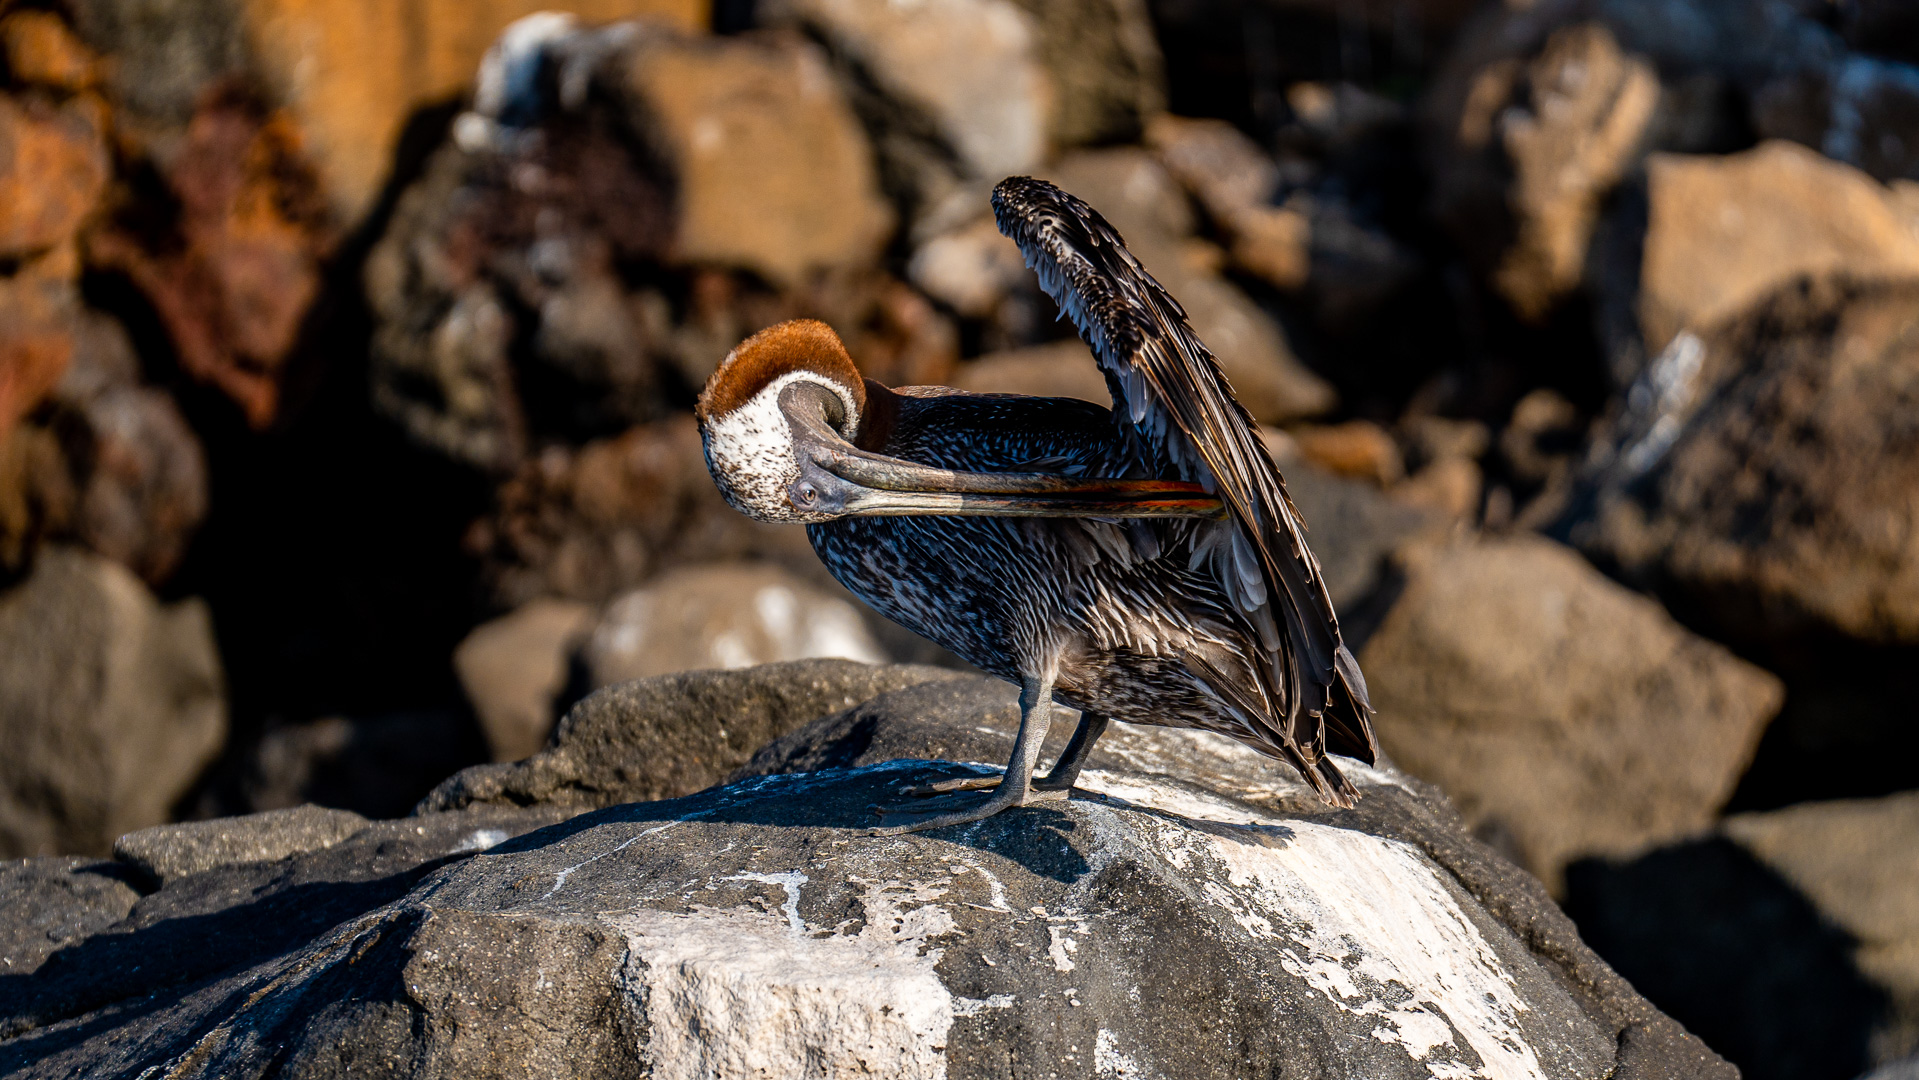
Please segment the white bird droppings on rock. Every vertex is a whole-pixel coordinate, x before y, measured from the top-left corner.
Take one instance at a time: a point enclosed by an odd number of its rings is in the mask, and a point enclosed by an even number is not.
[[[751,1078],[878,1076],[931,1080],[944,1077],[947,1034],[955,1016],[1012,1005],[1010,995],[956,1001],[934,971],[944,951],[925,944],[956,929],[949,912],[932,902],[944,894],[943,887],[893,882],[868,884],[862,900],[867,922],[859,934],[812,937],[797,910],[804,874],[736,874],[723,880],[752,880],[781,885],[789,895],[781,918],[760,912],[699,910],[682,915],[641,909],[610,920],[627,938],[630,951],[622,976],[625,990],[648,1015],[655,1080],[696,1080],[716,1076]]]

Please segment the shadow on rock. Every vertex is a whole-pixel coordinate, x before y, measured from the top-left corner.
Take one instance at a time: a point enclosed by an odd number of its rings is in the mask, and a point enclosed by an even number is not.
[[[1587,943],[1654,1003],[1740,1067],[1749,1080],[1848,1080],[1867,1069],[1871,1033],[1886,1007],[1885,995],[1861,975],[1852,961],[1853,939],[1823,920],[1813,904],[1782,877],[1727,838],[1712,838],[1667,847],[1630,862],[1580,861],[1567,869],[1567,909]]]

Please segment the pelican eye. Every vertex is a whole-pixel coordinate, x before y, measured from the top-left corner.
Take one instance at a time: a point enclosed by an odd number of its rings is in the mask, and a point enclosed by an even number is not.
[[[802,506],[809,506],[815,504],[818,500],[818,491],[810,481],[800,481],[792,486],[790,494],[795,503]]]

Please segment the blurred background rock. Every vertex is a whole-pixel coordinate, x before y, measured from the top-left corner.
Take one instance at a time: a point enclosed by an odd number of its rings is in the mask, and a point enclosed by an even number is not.
[[[1547,882],[1610,962],[1754,1077],[1851,1077],[1919,1054],[1919,724],[1919,17],[1887,0],[934,0],[907,8],[880,0],[389,0],[43,0],[0,7],[0,854],[104,854],[118,835],[155,822],[317,803],[376,816],[400,813],[459,767],[531,754],[581,694],[636,675],[823,655],[959,664],[862,609],[823,573],[799,530],[751,523],[723,506],[706,475],[690,410],[697,388],[740,337],[783,317],[823,317],[879,380],[1105,400],[1087,355],[991,223],[985,195],[1007,173],[1046,175],[1098,206],[1188,309],[1285,469],[1375,693],[1387,754],[1445,790],[1483,838]]]

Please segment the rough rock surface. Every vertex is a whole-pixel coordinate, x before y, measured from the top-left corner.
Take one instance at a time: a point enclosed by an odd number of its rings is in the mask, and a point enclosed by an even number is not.
[[[873,666],[845,660],[823,659],[779,663],[738,671],[707,671],[660,676],[604,689],[577,704],[560,723],[548,748],[522,762],[471,767],[446,780],[419,804],[423,811],[455,810],[476,806],[557,805],[577,811],[625,802],[682,796],[722,781],[765,744],[792,729],[895,688],[959,677],[959,672],[915,665]]]
[[[860,611],[849,601],[823,591],[779,567],[748,563],[720,563],[688,567],[670,572],[609,604],[583,645],[581,659],[590,687],[596,688],[645,677],[701,669],[735,669],[773,662],[832,657],[870,662],[885,661],[885,654],[866,629]]]
[[[1374,722],[1383,748],[1407,770],[1444,788],[1472,824],[1557,891],[1566,862],[1585,855],[1628,855],[1706,828],[1732,791],[1784,695],[1778,680],[1678,626],[1658,605],[1605,579],[1570,550],[1538,538],[1514,538],[1410,549],[1403,556],[1404,585],[1360,656],[1378,714]]]
[[[125,918],[142,894],[134,887],[138,874],[122,863],[75,856],[53,856],[0,862],[0,937],[0,981],[33,973],[53,952],[112,927]]]
[[[1909,420],[1919,400],[1919,354],[1913,345],[1919,285],[1816,280],[1786,287],[1738,317],[1698,333],[1682,334],[1651,364],[1585,462],[1581,491],[1554,530],[1587,553],[1687,608],[1729,640],[1775,642],[1817,632],[1888,644],[1919,643],[1919,513],[1909,498],[1919,480],[1919,444]]]
[[[321,852],[193,874],[139,901],[128,920],[57,954],[30,977],[1,984],[0,1066],[24,1076],[125,1073],[160,1064],[184,1075],[346,1076],[377,1064],[389,1076],[489,1070],[506,1058],[551,1076],[839,1075],[994,1077],[1046,1072],[1097,1076],[1580,1077],[1734,1076],[1734,1072],[1597,962],[1533,881],[1466,837],[1437,796],[1390,771],[1355,769],[1365,797],[1356,812],[1308,810],[1309,794],[1250,751],[1179,732],[1116,732],[1114,769],[1091,772],[1082,798],[932,835],[876,839],[859,828],[901,783],[957,768],[911,761],[751,779],[681,800],[606,808],[527,834],[551,808],[434,813],[375,825]],[[957,701],[936,720],[1009,738],[1010,687],[987,709]],[[871,706],[876,745],[893,746],[892,723],[936,718]],[[130,973],[116,959],[165,956]],[[209,933],[223,934],[218,952],[192,947]],[[115,1007],[134,994],[152,996],[136,1011]]]
[[[151,827],[119,837],[113,848],[114,859],[135,869],[160,887],[192,875],[225,866],[276,861],[333,846],[359,833],[370,824],[365,818],[350,811],[307,805],[244,816]]]
[[[8,924],[16,911],[47,916],[91,888],[87,911],[73,913],[92,930],[56,928],[69,941],[29,975],[0,975],[0,1070],[10,1075],[115,1075],[121,1068],[104,1046],[88,1046],[86,1028],[134,1001],[183,1005],[190,1011],[219,1001],[223,977],[261,965],[276,966],[334,927],[400,898],[441,864],[562,818],[558,810],[536,809],[422,816],[375,823],[333,845],[262,863],[246,856],[190,874],[154,891],[122,864],[75,865],[63,873],[54,859],[5,864],[11,882]],[[167,1024],[132,1035],[163,1061],[188,1050],[206,1029],[190,1021],[164,1035]],[[124,871],[146,892],[125,910],[126,894],[97,883]],[[345,1001],[387,990],[379,979],[356,991],[341,987]]]
[[[0,851],[11,857],[66,853],[106,853],[115,836],[168,819],[172,807],[215,755],[227,729],[222,672],[206,607],[196,599],[162,607],[124,567],[61,546],[41,550],[32,575],[0,596],[0,655],[7,659],[7,676],[0,681],[0,740],[8,749],[0,758]]]

